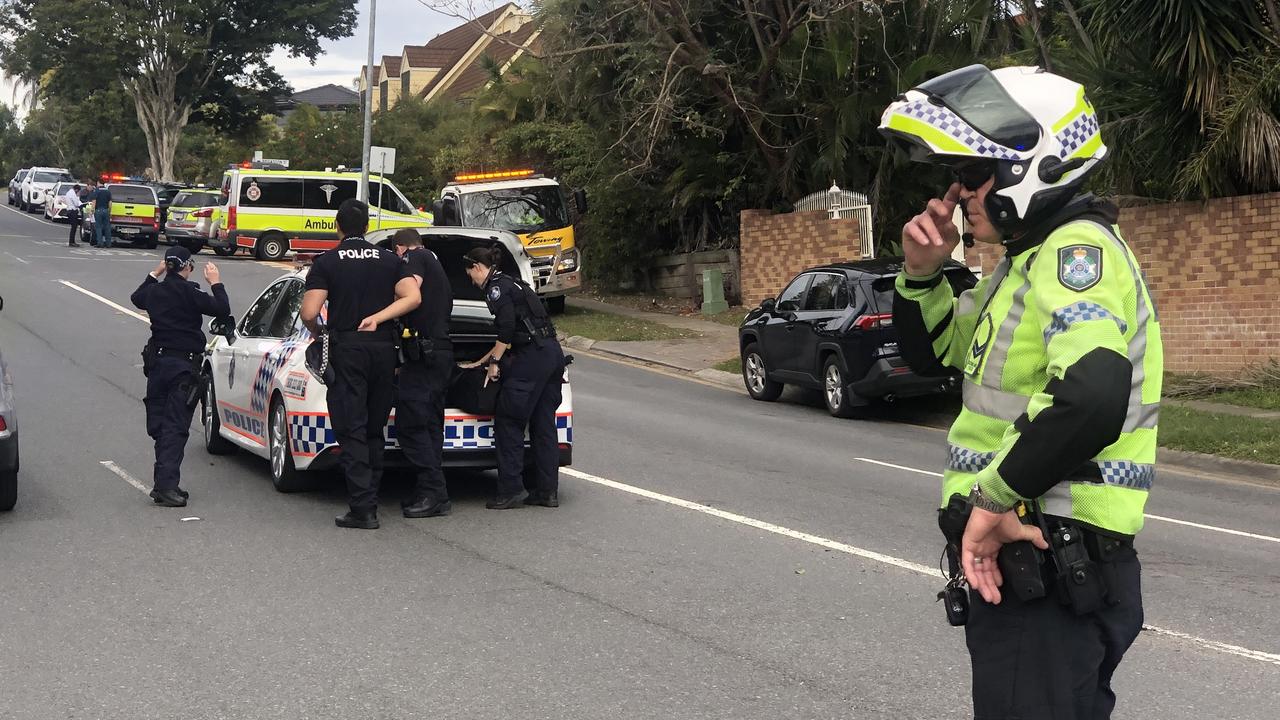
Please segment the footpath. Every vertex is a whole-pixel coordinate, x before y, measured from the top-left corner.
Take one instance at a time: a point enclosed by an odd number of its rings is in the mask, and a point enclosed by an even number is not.
[[[675,371],[745,394],[741,374],[721,370],[714,367],[739,354],[737,327],[694,317],[641,310],[591,299],[571,296],[567,301],[569,306],[589,311],[617,315],[696,334],[698,336],[678,339],[622,341],[599,340],[575,335],[562,338],[562,345],[573,350],[610,356],[628,361]],[[1280,486],[1280,466],[1160,447],[1158,460],[1187,470],[1226,475]],[[1164,406],[1179,406],[1202,412],[1241,417],[1259,421],[1280,421],[1280,412],[1199,400],[1186,401],[1165,399]]]

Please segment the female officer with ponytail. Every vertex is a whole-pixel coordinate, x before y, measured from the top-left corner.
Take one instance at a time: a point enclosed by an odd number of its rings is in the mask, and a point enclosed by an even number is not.
[[[491,509],[518,508],[524,491],[524,431],[528,426],[533,463],[536,468],[536,488],[522,501],[526,505],[558,507],[558,476],[559,456],[556,411],[562,401],[561,384],[565,358],[546,310],[534,291],[518,279],[500,271],[505,249],[495,245],[487,248],[475,248],[465,255],[468,275],[474,284],[483,290],[489,309],[495,318],[497,342],[482,358],[463,367],[487,366],[487,382],[501,380],[494,423],[499,475],[495,497],[485,506]]]

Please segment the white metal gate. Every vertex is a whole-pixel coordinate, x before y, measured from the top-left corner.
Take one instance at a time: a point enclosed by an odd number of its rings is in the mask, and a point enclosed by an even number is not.
[[[874,254],[874,235],[871,209],[865,194],[840,189],[835,183],[825,192],[812,193],[795,204],[795,211],[826,211],[832,219],[847,218],[856,218],[859,224],[860,244],[860,253],[862,258],[872,258]]]

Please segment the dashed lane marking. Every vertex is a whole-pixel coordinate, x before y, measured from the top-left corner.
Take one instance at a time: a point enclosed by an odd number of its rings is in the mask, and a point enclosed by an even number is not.
[[[149,320],[146,316],[124,307],[104,297],[66,280],[58,280],[59,283],[96,300],[116,310],[149,324]]]
[[[30,264],[29,261],[11,253],[6,251],[7,256],[8,255],[17,261],[23,264]]]
[[[903,569],[937,580],[939,570],[922,564],[880,553],[713,507],[600,477],[569,467],[564,467],[559,470],[564,474],[587,482],[728,521],[839,552]],[[1280,655],[1216,641],[1186,633],[1144,624],[1143,629],[1154,634],[1188,642],[1204,649],[1280,666]]]

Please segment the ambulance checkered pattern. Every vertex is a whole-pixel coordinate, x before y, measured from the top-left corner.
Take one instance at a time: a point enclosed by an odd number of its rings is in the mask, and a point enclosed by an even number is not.
[[[1129,461],[1102,461],[1098,463],[1103,482],[1107,484],[1144,490],[1150,490],[1154,482],[1155,470],[1154,465],[1137,463]]]
[[[1110,319],[1116,323],[1122,334],[1128,330],[1125,322],[1100,305],[1088,302],[1079,302],[1060,309],[1053,312],[1051,321],[1044,332],[1044,340],[1046,345],[1052,337],[1067,330],[1074,323],[1095,320]]]
[[[1095,114],[1091,112],[1084,112],[1074,120],[1055,137],[1062,147],[1059,153],[1060,158],[1065,159],[1099,133],[1099,124]]]
[[[289,423],[293,449],[296,454],[310,456],[318,454],[327,447],[336,443],[335,437],[327,415],[310,414],[306,415],[290,415]]]
[[[921,120],[955,138],[977,154],[982,156],[1005,160],[1020,160],[1017,154],[989,140],[949,109],[931,103],[922,99],[907,104],[901,108],[901,112],[911,117]]]
[[[950,445],[948,451],[948,468],[960,472],[975,473],[985,469],[994,459],[997,453],[993,452],[979,452],[958,446]]]

